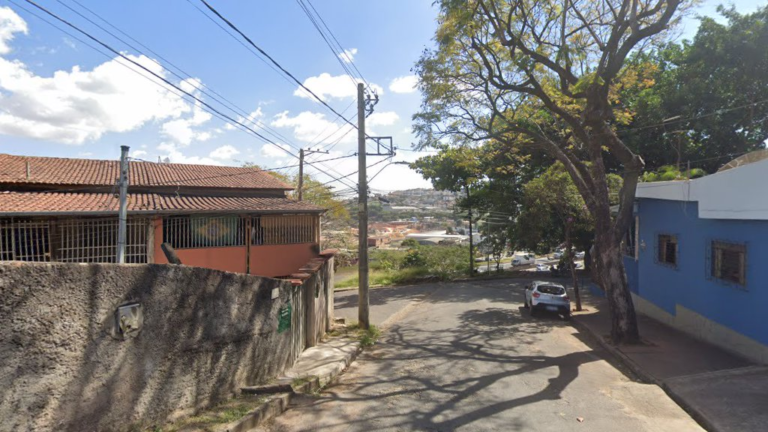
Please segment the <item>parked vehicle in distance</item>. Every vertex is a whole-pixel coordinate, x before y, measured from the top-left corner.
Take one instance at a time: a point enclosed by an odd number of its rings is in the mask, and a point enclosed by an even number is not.
[[[552,258],[555,259],[559,259],[563,256],[563,252],[561,251],[555,251]]]
[[[536,267],[536,271],[541,272],[547,271],[549,270],[549,266],[545,264],[537,264]]]
[[[585,256],[585,252],[583,251],[579,252],[576,252],[575,257],[578,258],[584,258]]]
[[[536,263],[535,262],[535,258],[536,258],[534,254],[526,254],[519,256],[515,256],[511,262],[512,267],[513,266],[528,265]]]
[[[566,319],[571,319],[571,313],[570,300],[565,289],[562,285],[550,282],[542,281],[535,281],[525,287],[524,307],[529,308],[532,316],[543,310],[553,312],[561,315]]]

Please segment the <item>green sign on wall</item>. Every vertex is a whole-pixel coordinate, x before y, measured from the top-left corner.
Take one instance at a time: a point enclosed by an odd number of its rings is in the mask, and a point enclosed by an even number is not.
[[[279,309],[278,324],[278,328],[277,330],[279,334],[287,330],[291,327],[291,320],[292,310],[290,302],[286,302],[286,304]]]

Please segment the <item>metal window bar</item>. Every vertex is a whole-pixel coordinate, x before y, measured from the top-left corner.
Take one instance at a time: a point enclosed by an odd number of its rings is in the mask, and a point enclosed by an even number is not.
[[[252,231],[250,237],[252,245],[271,245],[316,243],[317,224],[318,218],[314,215],[263,215],[252,217],[251,222]]]
[[[238,215],[208,216],[187,215],[185,216],[176,216],[165,218],[163,222],[163,241],[169,243],[176,249],[205,248],[212,247],[245,246],[245,220]]]
[[[117,218],[104,218],[102,219],[77,219],[63,220],[56,223],[57,230],[55,256],[55,261],[64,262],[97,263],[116,263],[116,251],[119,222]],[[127,222],[125,263],[148,263],[148,228],[150,221],[142,218],[129,218]]]
[[[734,283],[741,285],[746,285],[746,246],[742,244],[737,244],[715,241],[713,241],[711,250],[712,256],[711,262],[712,266],[712,276],[723,281]]]
[[[35,261],[46,262],[51,260],[50,245],[50,225],[48,221],[26,220],[2,219],[0,222],[0,261]]]

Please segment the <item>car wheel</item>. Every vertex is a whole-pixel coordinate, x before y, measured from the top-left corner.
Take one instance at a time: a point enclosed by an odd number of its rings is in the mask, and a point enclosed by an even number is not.
[[[571,320],[572,316],[571,312],[569,311],[563,314],[563,316],[564,320],[569,321]]]
[[[537,312],[533,305],[531,303],[530,308],[530,315],[532,316],[536,316]]]

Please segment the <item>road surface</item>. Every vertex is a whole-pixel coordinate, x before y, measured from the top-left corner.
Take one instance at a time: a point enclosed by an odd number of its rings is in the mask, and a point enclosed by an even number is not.
[[[359,357],[337,384],[316,396],[302,396],[281,416],[262,427],[262,431],[517,431],[702,431],[700,427],[657,386],[634,382],[604,359],[605,353],[561,318],[552,316],[533,319],[522,306],[522,282],[488,281],[389,289],[391,303],[380,289],[372,290],[372,320],[391,318],[379,344]],[[354,293],[345,293],[336,301],[341,315],[356,315]]]

